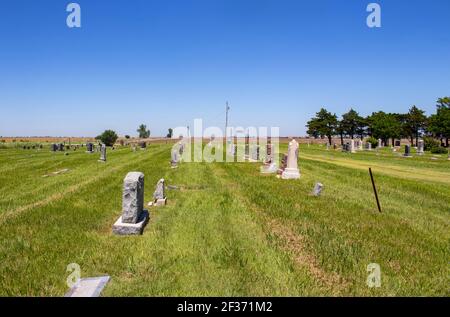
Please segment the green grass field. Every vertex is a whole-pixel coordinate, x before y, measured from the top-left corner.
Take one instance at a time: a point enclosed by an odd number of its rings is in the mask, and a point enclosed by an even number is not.
[[[445,155],[432,162],[430,153],[423,157],[403,158],[386,149],[378,154],[365,152],[350,155],[336,151],[326,151],[324,147],[301,145],[299,163],[302,179],[287,181],[259,174],[259,164],[239,163],[232,164],[182,163],[178,169],[170,169],[170,145],[159,144],[134,154],[128,147],[108,152],[108,163],[97,163],[98,154],[89,155],[82,151],[72,152],[68,156],[43,150],[1,149],[0,155],[0,296],[62,296],[67,292],[66,279],[69,274],[66,270],[68,263],[79,263],[82,277],[110,275],[112,279],[103,292],[105,296],[449,296],[450,258],[450,163]],[[120,237],[111,235],[111,227],[120,215],[123,177],[131,170],[145,173],[145,199],[150,202],[156,182],[161,178],[180,189],[167,191],[168,206],[150,209],[151,217],[142,237]],[[366,284],[369,263],[378,263],[381,267],[381,288],[369,288]],[[384,213],[378,214],[367,167],[372,167]],[[319,181],[326,187],[320,198],[311,195],[314,184]],[[55,176],[50,173],[68,168],[70,170]]]

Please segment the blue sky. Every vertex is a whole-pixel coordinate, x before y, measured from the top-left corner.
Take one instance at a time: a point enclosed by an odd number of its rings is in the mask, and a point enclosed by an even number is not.
[[[304,135],[306,122],[322,106],[339,115],[354,106],[364,116],[378,110],[405,113],[413,103],[430,113],[434,113],[436,99],[450,94],[450,0],[386,0],[382,1],[340,0],[289,1],[283,0],[79,0],[82,12],[82,28],[70,30],[66,25],[66,5],[72,1],[54,0],[36,1],[14,0],[0,0],[0,136],[48,135],[57,136],[95,136],[108,127],[120,133],[135,135],[139,123],[148,124],[154,136],[166,134],[169,127],[192,125],[194,118],[203,118],[206,125],[224,126],[225,101],[231,104],[230,124],[236,126],[279,126],[283,135]],[[366,6],[371,2],[378,2],[382,8],[382,28],[372,30],[366,26]]]

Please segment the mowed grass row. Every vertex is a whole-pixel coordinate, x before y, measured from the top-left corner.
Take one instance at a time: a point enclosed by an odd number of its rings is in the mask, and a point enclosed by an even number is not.
[[[381,215],[377,211],[368,171],[358,168],[354,169],[312,159],[316,155],[333,157],[341,154],[302,148],[300,163],[302,178],[293,182],[259,175],[258,166],[249,164],[219,165],[237,194],[250,201],[251,206],[260,215],[261,223],[267,225],[267,234],[277,236],[281,239],[280,247],[289,250],[299,266],[308,267],[312,275],[323,282],[331,293],[345,295],[442,295],[449,295],[449,260],[450,188],[440,182],[432,183],[400,178],[396,175],[390,177],[388,168],[384,169],[382,174],[378,174],[379,169],[374,169],[383,211]],[[367,274],[366,268],[369,263],[379,263],[382,270],[382,287],[378,289],[369,289],[366,284]],[[311,195],[314,184],[320,180],[325,186],[324,194],[319,199]],[[368,162],[375,162],[378,158],[375,153],[355,154],[355,158],[368,157]],[[446,177],[450,176],[447,164],[447,172]]]
[[[64,295],[65,288],[66,265],[73,262],[81,264],[96,262],[96,254],[107,254],[113,258],[118,255],[104,250],[97,240],[103,234],[109,235],[112,224],[121,213],[121,186],[124,177],[129,171],[147,169],[147,182],[155,184],[165,171],[164,164],[155,165],[155,161],[162,163],[167,154],[167,147],[153,146],[146,151],[134,153],[127,149],[109,152],[107,164],[97,162],[98,155],[81,154],[70,156],[72,161],[66,161],[67,157],[49,158],[47,153],[42,153],[42,161],[64,160],[64,164],[58,167],[72,167],[70,173],[53,176],[54,186],[37,195],[25,195],[21,203],[7,210],[1,209],[0,216],[2,227],[0,234],[0,294],[5,295]],[[24,169],[1,182],[2,196],[12,195],[6,189],[8,181],[28,172],[33,176],[27,177],[36,181],[31,184],[16,184],[25,191],[42,185],[41,172],[32,167],[28,170]],[[92,274],[109,273],[101,267],[84,265],[82,274]],[[146,199],[150,200],[151,193],[148,189]]]
[[[213,173],[212,166],[208,164],[184,164],[177,170],[170,170],[168,164],[170,146],[160,151],[153,149],[140,153],[138,157],[128,151],[120,161],[121,152],[110,153],[108,163],[99,167],[105,169],[100,176],[78,187],[75,191],[55,197],[53,201],[25,210],[18,215],[9,217],[4,222],[1,234],[0,259],[0,290],[2,295],[43,295],[62,296],[67,290],[66,279],[70,272],[66,272],[66,266],[70,263],[79,263],[83,276],[111,275],[112,280],[105,291],[104,295],[149,295],[288,295],[294,293],[318,295],[322,292],[316,282],[305,273],[295,275],[289,255],[269,243],[260,225],[256,223],[252,212],[226,189]],[[151,220],[142,237],[116,237],[111,234],[111,226],[120,214],[122,180],[126,173],[132,170],[142,170],[146,176],[146,201],[149,201],[157,180],[164,176],[168,183],[178,185],[181,190],[168,192],[169,200],[168,207],[150,209]],[[74,162],[72,178],[78,174],[79,168],[88,164],[81,155],[77,166]],[[61,179],[70,175],[62,174]]]
[[[43,295],[62,296],[66,291],[67,264],[74,262],[80,264],[82,276],[111,275],[112,279],[103,293],[107,296],[217,295],[222,296],[284,295],[293,296],[318,295],[448,295],[449,186],[438,182],[421,182],[390,175],[387,168],[381,176],[375,171],[384,213],[377,214],[367,170],[352,168],[322,161],[328,157],[341,155],[337,152],[326,152],[317,147],[301,149],[301,180],[286,181],[259,174],[259,164],[228,164],[184,163],[176,170],[169,169],[170,146],[160,145],[134,154],[128,149],[111,152],[105,165],[85,153],[56,158],[47,152],[32,158],[28,169],[40,187],[40,175],[54,168],[71,166],[71,173],[52,177],[53,184],[47,186],[47,196],[38,190],[38,198],[26,198],[10,207],[4,217],[0,239],[0,295]],[[111,234],[111,226],[120,214],[122,181],[128,171],[140,170],[146,174],[146,201],[150,200],[157,180],[162,177],[180,189],[168,191],[169,204],[165,207],[150,209],[151,221],[141,237],[116,237]],[[368,263],[380,263],[382,271],[382,288],[370,290],[366,284]],[[355,155],[346,159],[366,162],[391,161],[371,153]],[[33,192],[33,185],[16,184],[24,191],[3,194],[1,202],[10,201],[24,192]],[[316,180],[325,183],[325,192],[321,198],[312,197],[310,193]],[[0,178],[3,187],[14,174]],[[9,155],[0,151],[0,162]],[[394,168],[406,168],[399,161]],[[22,153],[8,152],[23,159]],[[448,170],[442,165],[441,172],[445,174]],[[26,164],[21,172],[27,174]]]

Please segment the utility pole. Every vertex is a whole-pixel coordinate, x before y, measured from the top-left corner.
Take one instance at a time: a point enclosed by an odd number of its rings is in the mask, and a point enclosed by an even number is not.
[[[230,109],[228,101],[226,103],[226,115],[225,130],[225,138],[227,138],[227,134],[228,122],[228,114]]]

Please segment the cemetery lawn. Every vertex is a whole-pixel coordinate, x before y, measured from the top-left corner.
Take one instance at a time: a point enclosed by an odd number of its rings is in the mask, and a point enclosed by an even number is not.
[[[347,154],[336,151],[326,151],[325,147],[300,145],[300,180],[281,180],[272,175],[264,176],[259,173],[259,164],[240,163],[230,164],[182,163],[178,169],[170,169],[170,144],[153,144],[145,151],[132,152],[128,147],[108,152],[108,163],[97,163],[98,153],[88,155],[81,150],[67,154],[33,150],[0,149],[0,296],[62,296],[68,291],[66,266],[71,263],[79,263],[82,277],[110,275],[112,279],[102,293],[106,296],[449,296],[450,258],[450,162],[443,155],[433,162],[429,153],[423,157],[403,158],[384,149],[378,156],[375,151]],[[168,206],[150,209],[151,218],[142,237],[114,237],[110,229],[121,213],[122,183],[125,176],[131,170],[145,173],[145,202],[150,201],[157,181],[162,178],[179,189],[167,191]],[[378,263],[381,267],[381,288],[368,288],[366,283],[369,263]],[[372,167],[383,211],[378,214],[367,167]],[[324,183],[324,191],[320,199],[310,195],[315,182]]]

